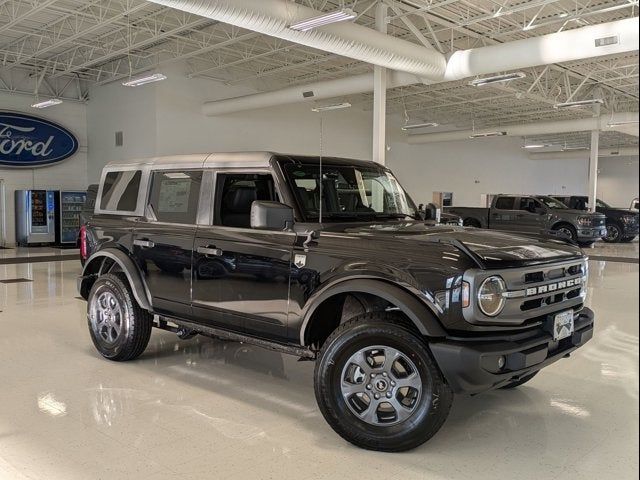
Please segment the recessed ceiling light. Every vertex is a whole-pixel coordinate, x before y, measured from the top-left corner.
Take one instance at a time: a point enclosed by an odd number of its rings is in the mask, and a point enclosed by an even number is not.
[[[423,128],[431,127],[435,127],[439,126],[439,124],[435,122],[425,122],[423,123],[409,124],[401,127],[402,130],[405,131]]]
[[[508,135],[506,131],[495,131],[491,132],[475,133],[471,135],[470,134],[469,138],[482,138],[489,137],[504,136]]]
[[[334,104],[324,106],[320,106],[312,108],[313,113],[314,112],[319,112],[335,110],[343,109],[348,108],[352,106],[351,103],[345,102],[342,103]]]
[[[503,83],[515,80],[525,78],[527,73],[521,72],[514,72],[511,73],[489,77],[475,79],[469,82],[469,85],[478,87],[496,83]]]
[[[123,86],[132,87],[136,87],[144,85],[151,83],[162,81],[167,79],[167,77],[159,72],[154,74],[148,75],[128,80],[122,83]]]
[[[37,102],[31,105],[32,108],[41,109],[61,104],[63,101],[59,99],[55,98],[54,99],[50,99],[45,101],[39,102]]]
[[[357,15],[352,9],[344,8],[344,9],[328,12],[324,14],[297,22],[289,25],[289,29],[300,31],[307,31],[330,24],[354,19]]]
[[[568,102],[558,103],[553,106],[557,109],[570,108],[575,108],[579,107],[590,106],[598,104],[603,104],[605,100],[599,99],[590,99],[586,100],[574,101]]]

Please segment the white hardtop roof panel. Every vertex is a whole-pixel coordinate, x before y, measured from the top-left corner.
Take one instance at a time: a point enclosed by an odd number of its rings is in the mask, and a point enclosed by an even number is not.
[[[131,169],[136,167],[146,170],[161,169],[165,170],[170,169],[213,168],[217,167],[224,168],[265,167],[269,166],[269,160],[275,154],[268,152],[231,152],[229,153],[212,153],[198,154],[176,155],[117,161],[109,162],[104,169],[109,170],[117,170],[121,168]]]

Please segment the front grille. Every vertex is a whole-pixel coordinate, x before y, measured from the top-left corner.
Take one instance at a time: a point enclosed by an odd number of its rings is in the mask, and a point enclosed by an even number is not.
[[[474,293],[484,279],[493,275],[498,275],[504,279],[508,291],[506,295],[505,307],[497,317],[487,317],[482,314],[477,306],[472,303],[473,308],[465,309],[464,314],[468,322],[481,324],[485,323],[509,325],[526,325],[561,311],[571,309],[578,311],[582,308],[584,287],[587,272],[585,260],[581,259],[540,266],[495,270],[473,270],[465,273],[465,280],[470,283],[471,291]]]

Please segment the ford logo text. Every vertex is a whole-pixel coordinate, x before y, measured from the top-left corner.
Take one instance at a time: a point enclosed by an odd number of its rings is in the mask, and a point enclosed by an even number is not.
[[[0,166],[19,167],[35,167],[51,165],[63,161],[77,152],[78,148],[78,140],[73,134],[63,127],[45,119],[18,113],[0,111]]]

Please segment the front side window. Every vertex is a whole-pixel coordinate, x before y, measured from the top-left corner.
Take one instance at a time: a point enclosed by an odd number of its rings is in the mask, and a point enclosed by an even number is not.
[[[546,207],[553,209],[567,209],[568,207],[563,203],[551,197],[545,196],[541,196],[543,197],[538,197],[538,200],[543,203]]]
[[[599,199],[596,199],[596,206],[600,208],[611,208],[608,204],[603,201]]]
[[[354,220],[374,218],[416,218],[417,212],[413,202],[391,173],[383,169],[349,166],[324,166],[322,170],[322,182],[320,178],[320,170],[317,164],[286,164],[285,169],[289,182],[293,187],[295,197],[307,221],[318,221],[322,209],[322,220]]]
[[[515,197],[500,197],[496,200],[495,207],[496,209],[505,210],[513,210],[514,208]]]
[[[102,193],[100,203],[100,209],[106,211],[132,212],[136,210],[138,195],[142,174],[141,170],[128,170],[126,171],[115,171],[107,173],[103,184]]]
[[[230,173],[228,174],[218,174],[216,184],[216,209],[214,217],[214,225],[242,228],[251,228],[251,209],[253,201],[279,201],[273,178],[270,174],[250,173]]]
[[[184,172],[153,172],[149,202],[156,221],[171,223],[194,224],[196,220],[202,177],[202,171],[188,171]]]

